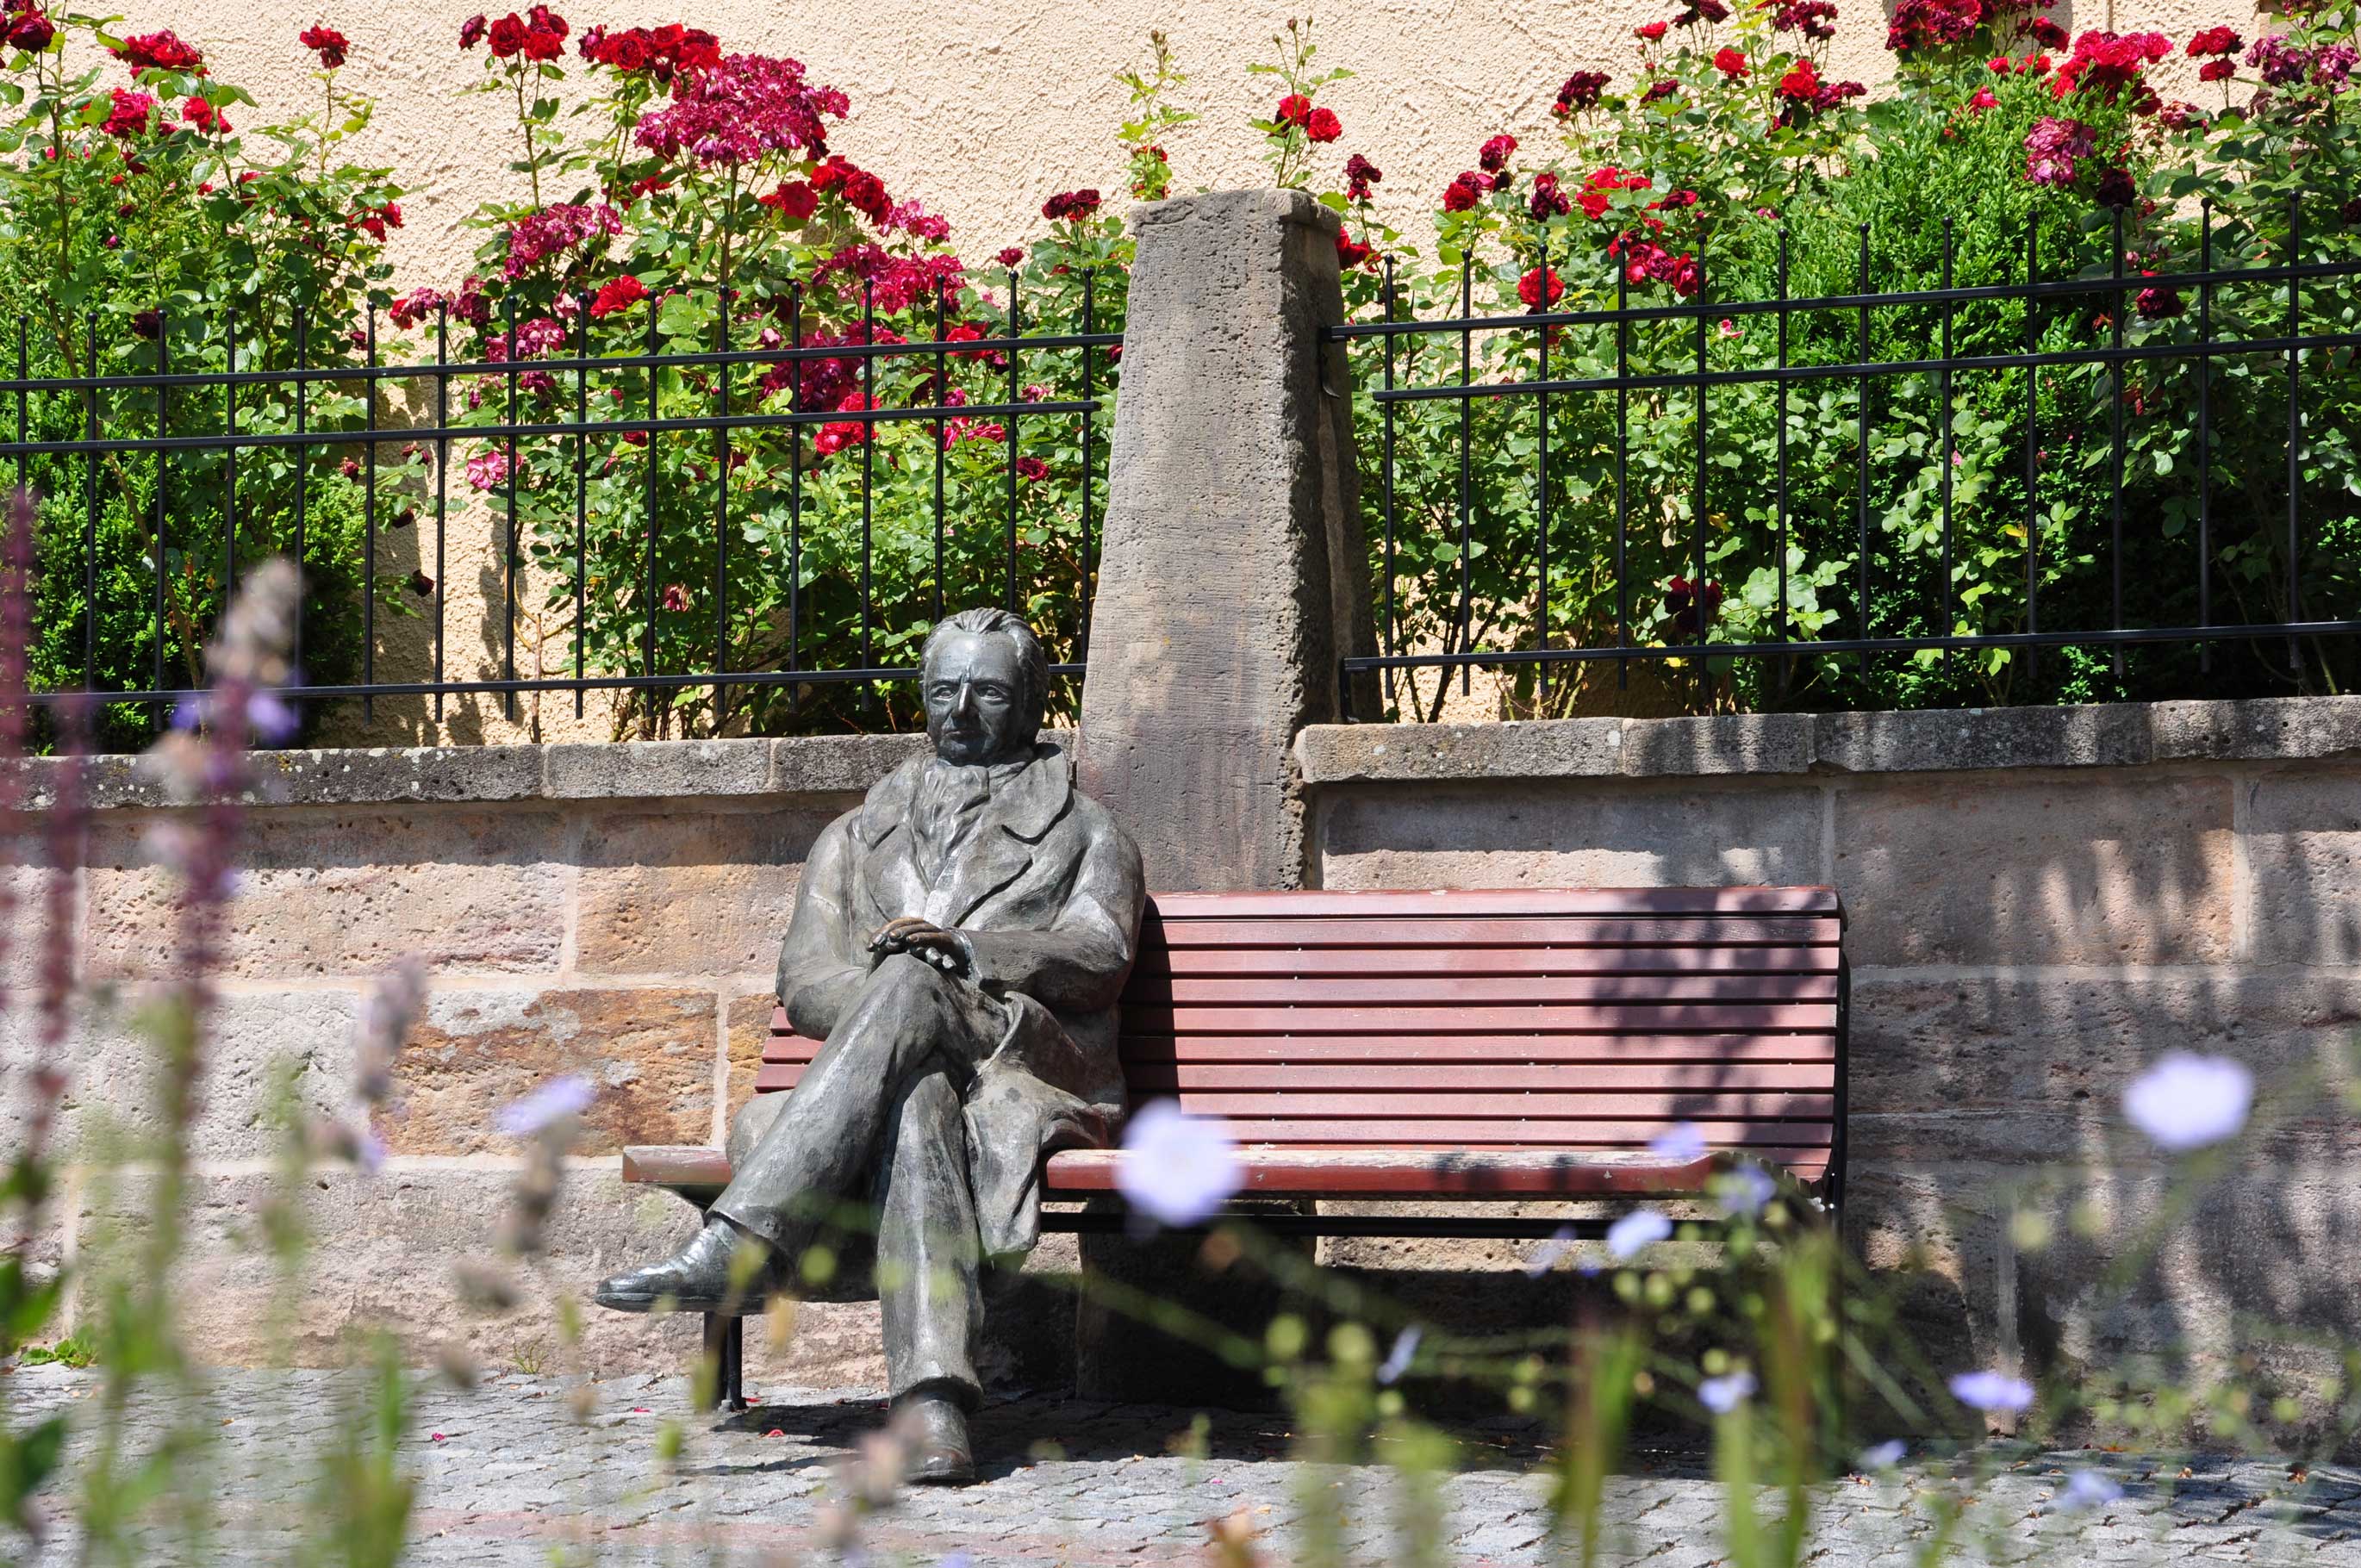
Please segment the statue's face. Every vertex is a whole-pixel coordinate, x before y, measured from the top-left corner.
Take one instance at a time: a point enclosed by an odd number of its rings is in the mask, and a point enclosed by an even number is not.
[[[952,632],[940,639],[921,673],[929,738],[942,761],[965,765],[996,762],[1011,758],[1031,741],[1030,733],[1019,733],[1025,719],[1023,662],[1016,646],[1005,636]]]

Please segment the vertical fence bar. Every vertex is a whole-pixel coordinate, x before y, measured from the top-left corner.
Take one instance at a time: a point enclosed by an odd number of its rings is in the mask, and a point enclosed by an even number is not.
[[[1616,277],[1617,433],[1614,462],[1616,495],[1615,569],[1617,601],[1617,646],[1620,652],[1631,648],[1630,601],[1627,570],[1629,515],[1628,468],[1630,391],[1628,296],[1629,272],[1619,265]],[[1627,657],[1617,658],[1618,690],[1627,689],[1631,660]]]
[[[595,296],[586,291],[577,295],[577,358],[581,362],[577,369],[575,453],[576,510],[576,551],[574,593],[574,704],[577,719],[584,718],[586,707],[587,532],[587,445],[589,386],[589,321]]]
[[[2111,345],[2119,353],[2112,366],[2110,475],[2111,478],[2110,527],[2112,627],[2120,632],[2125,623],[2123,511],[2127,361],[2119,356],[2125,344],[2125,285],[2124,213],[2119,207],[2113,215],[2110,309]],[[2121,641],[2111,648],[2111,663],[2119,683],[2125,678],[2125,660]]]
[[[166,623],[166,558],[170,447],[161,446],[158,449],[151,536],[154,587],[154,631],[151,653],[151,690],[164,687]],[[167,311],[159,304],[156,310],[159,378],[169,378],[170,322]],[[158,385],[157,433],[160,440],[170,438],[170,385],[160,378]],[[296,622],[295,659],[300,668],[302,627],[300,611]]]
[[[1710,663],[1702,650],[1709,639],[1707,585],[1708,541],[1707,537],[1709,480],[1707,317],[1704,294],[1707,281],[1700,256],[1696,300],[1695,352],[1697,368],[1694,457],[1695,463],[1693,581],[1689,606],[1696,619],[1696,640],[1700,649],[1697,661],[1699,704],[1708,715],[1713,705]]]
[[[1459,540],[1458,650],[1463,653],[1472,653],[1472,468],[1471,442],[1472,400],[1463,395],[1458,399],[1459,426],[1458,516]],[[1472,314],[1472,255],[1463,255],[1459,314],[1464,323]],[[1460,332],[1460,384],[1463,389],[1472,384],[1472,331],[1463,323]],[[1461,665],[1463,696],[1472,690],[1472,666]],[[1447,672],[1442,678],[1447,685]]]
[[[2026,499],[2026,629],[2028,633],[2038,633],[2037,606],[2040,543],[2040,521],[2037,499],[2038,461],[2038,369],[2028,362],[2026,370],[2026,426],[2024,455]],[[2037,353],[2037,288],[2038,214],[2028,214],[2026,241],[2026,284],[2024,349],[2028,357]],[[2037,680],[2039,664],[2038,645],[2026,648],[2028,674]]]
[[[308,483],[309,466],[308,446],[300,438],[308,432],[308,382],[303,376],[308,365],[308,313],[299,304],[292,313],[296,340],[295,427],[299,439],[296,448],[295,556],[300,574],[306,557],[305,543],[309,492]],[[292,663],[299,673],[302,668],[302,627],[300,610],[295,619],[292,641]]]
[[[514,427],[518,422],[519,385],[515,299],[512,294],[504,301],[506,382],[505,422],[510,428],[505,439],[506,536],[503,556],[503,680],[515,680],[516,575],[518,561],[518,495],[521,487]],[[515,692],[509,690],[502,693],[503,714],[513,722],[517,714]]]
[[[236,588],[237,518],[236,513],[237,406],[236,387],[236,314],[234,309],[225,313],[225,365],[229,378],[225,384],[225,434],[229,438],[225,452],[225,606]]]
[[[1947,638],[1952,634],[1954,620],[1953,549],[1953,409],[1950,362],[1953,352],[1955,302],[1949,295],[1954,285],[1955,238],[1953,219],[1947,216],[1943,222],[1942,287],[1946,294],[1943,305],[1941,345],[1943,366],[1938,378],[1939,417],[1938,423],[1938,458],[1941,486],[1941,536],[1938,604],[1937,635]],[[1950,662],[1950,649],[1946,645],[1941,655],[1947,670]]]
[[[1857,310],[1856,357],[1857,447],[1857,595],[1861,638],[1872,636],[1868,516],[1870,482],[1869,407],[1872,378],[1869,370],[1871,310],[1866,301],[1870,286],[1870,224],[1860,225],[1856,293],[1862,297]],[[1869,655],[1865,649],[1859,659],[1864,675],[1869,666]]]
[[[1092,559],[1093,532],[1093,426],[1095,407],[1086,408],[1082,416],[1082,475],[1081,478],[1082,530],[1079,592],[1080,596],[1078,655],[1087,657],[1093,596]],[[1094,333],[1094,269],[1085,269],[1082,277],[1082,333],[1087,337]],[[1094,405],[1093,377],[1093,346],[1086,342],[1081,350],[1082,401]],[[1324,355],[1324,345],[1316,350]]]
[[[436,567],[433,590],[434,605],[434,668],[436,689],[434,713],[438,725],[445,715],[445,620],[447,519],[447,480],[450,449],[448,405],[449,377],[447,372],[448,301],[440,301],[436,307],[435,348],[435,390],[436,407],[435,481]]]
[[[1549,548],[1549,419],[1550,340],[1554,328],[1544,325],[1538,330],[1538,378],[1543,388],[1537,395],[1537,560],[1536,605],[1537,649],[1545,651],[1549,648],[1550,569]],[[1552,308],[1549,234],[1545,224],[1542,230],[1536,310],[1546,314]],[[1549,692],[1550,665],[1545,660],[1536,666],[1538,693],[1545,699]]]
[[[729,429],[730,366],[726,357],[730,350],[730,290],[724,284],[718,287],[717,315],[717,352],[725,356],[716,364],[717,413],[720,422],[717,428],[718,472],[716,511],[717,532],[715,640],[715,671],[717,674],[730,670],[728,599],[729,532],[728,491],[730,480],[732,453]],[[713,730],[717,738],[721,732],[727,707],[728,685],[717,680],[713,688]]]
[[[2301,350],[2291,347],[2286,354],[2288,453],[2287,459],[2287,600],[2289,623],[2299,623],[2304,619],[2300,571],[2301,542],[2300,515],[2301,433],[2301,429],[2300,378]],[[2300,280],[2295,270],[2301,263],[2300,193],[2288,197],[2290,237],[2288,252],[2287,335],[2293,339],[2301,331]],[[2302,673],[2300,642],[2291,635],[2287,641],[2290,673],[2300,678]]]
[[[947,426],[945,419],[939,416],[933,422],[934,447],[933,472],[933,622],[939,625],[946,614],[945,558]],[[946,283],[939,279],[934,301],[934,402],[939,407],[948,406],[950,389],[945,348],[946,312]]]
[[[873,668],[873,461],[876,436],[874,381],[875,348],[873,279],[863,279],[863,353],[862,367],[863,394],[861,560],[860,575],[862,607],[862,667]],[[864,710],[874,696],[874,682],[863,680],[862,699]]]
[[[1396,654],[1396,404],[1389,399],[1382,401],[1383,610],[1384,620],[1382,651],[1388,658]],[[1383,307],[1384,320],[1389,324],[1397,318],[1395,259],[1387,257]],[[1384,387],[1390,391],[1396,385],[1397,335],[1389,331],[1384,335]],[[1384,696],[1389,703],[1395,699],[1395,672],[1389,665],[1384,672]]]
[[[803,424],[788,425],[790,446],[790,555],[786,669],[792,673],[799,667],[801,596],[800,591],[800,517],[804,450]],[[799,354],[801,347],[801,282],[790,283],[790,352]],[[799,357],[791,357],[793,397],[790,404],[799,412],[804,411],[805,362]],[[791,695],[790,708],[800,706]]]
[[[365,443],[363,454],[365,534],[363,685],[374,685],[374,622],[376,598],[375,552],[377,543],[376,442],[372,439]],[[362,381],[367,407],[366,429],[373,435],[378,427],[378,356],[376,306],[371,302],[367,308],[365,336],[365,363],[368,373]],[[374,696],[364,696],[364,724],[374,720]]]
[[[2198,557],[2199,625],[2212,626],[2210,537],[2212,476],[2211,387],[2213,362],[2212,205],[2210,198],[2201,203],[2198,360],[2198,437],[2200,478],[2197,541]],[[2211,641],[2200,640],[2199,650],[2200,673],[2211,674]]]
[[[1790,518],[1788,486],[1788,457],[1787,370],[1790,352],[1789,265],[1788,234],[1783,224],[1779,231],[1776,269],[1776,367],[1783,373],[1775,378],[1775,502],[1777,604],[1774,636],[1781,644],[1788,641],[1790,623],[1788,546]],[[1793,660],[1780,660],[1780,682],[1783,689],[1792,677]]]
[[[24,449],[29,443],[28,420],[29,378],[27,343],[27,318],[20,313],[16,320],[17,329],[16,379],[18,383],[16,397],[16,435],[18,449],[16,459],[16,488],[28,491],[28,455]]]
[[[1014,613],[1018,608],[1016,579],[1017,533],[1017,462],[1019,436],[1019,419],[1016,411],[1020,400],[1019,377],[1019,354],[1015,345],[1021,333],[1017,273],[1012,269],[1007,271],[1009,348],[1005,402],[1010,411],[1005,429],[1005,608]]]
[[[652,677],[656,674],[656,646],[657,619],[660,609],[656,577],[659,534],[658,507],[657,433],[653,427],[643,433],[644,472],[647,533],[644,560],[642,674]],[[650,308],[645,334],[645,353],[650,361],[646,370],[645,417],[652,426],[658,417],[658,386],[660,372],[653,361],[659,347],[656,310]],[[647,700],[653,705],[655,696],[652,687]]]
[[[98,502],[96,479],[99,454],[95,446],[100,435],[96,312],[85,313],[85,366],[91,383],[86,389],[86,439],[93,444],[85,452],[85,513],[82,548],[83,586],[84,690],[95,690],[96,603],[97,592],[96,554]]]

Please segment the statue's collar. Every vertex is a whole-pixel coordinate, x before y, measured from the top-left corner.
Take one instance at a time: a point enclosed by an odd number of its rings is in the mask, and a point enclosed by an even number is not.
[[[990,817],[1016,839],[1037,843],[1068,810],[1071,795],[1071,765],[1063,751],[1053,744],[1036,740],[1030,759],[1014,766],[994,766]],[[915,793],[933,758],[922,755],[905,763],[872,788],[860,813],[856,828],[863,845],[873,846],[909,819]]]

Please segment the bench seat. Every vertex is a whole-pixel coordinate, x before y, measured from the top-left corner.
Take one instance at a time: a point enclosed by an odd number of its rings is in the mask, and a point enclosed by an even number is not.
[[[1238,1141],[1247,1197],[1495,1201],[1622,1198],[1699,1192],[1715,1165],[1742,1157],[1782,1170],[1833,1205],[1842,1174],[1846,985],[1840,904],[1828,888],[1746,888],[1166,894],[1152,898],[1121,1009],[1120,1054],[1135,1104],[1171,1098],[1191,1113],[1224,1118]],[[696,1146],[627,1148],[623,1176],[708,1201],[730,1176],[722,1151]],[[1047,1160],[1043,1192],[1054,1201],[1115,1192],[1121,1151],[1072,1149]],[[820,1045],[797,1034],[775,1007],[755,1091],[790,1091]],[[1696,1126],[1711,1153],[1703,1160],[1671,1162],[1648,1152],[1650,1142],[1682,1122]],[[1097,1220],[1049,1212],[1045,1229],[1100,1228]]]

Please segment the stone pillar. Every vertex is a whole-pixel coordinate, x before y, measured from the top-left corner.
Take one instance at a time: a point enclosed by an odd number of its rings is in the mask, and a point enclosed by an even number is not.
[[[1306,876],[1302,806],[1290,745],[1302,726],[1345,718],[1336,659],[1375,651],[1344,348],[1319,343],[1318,329],[1344,319],[1335,248],[1338,217],[1301,191],[1253,190],[1187,196],[1135,209],[1137,236],[1078,758],[1083,787],[1115,811],[1141,843],[1151,889],[1234,890],[1296,888]]]

